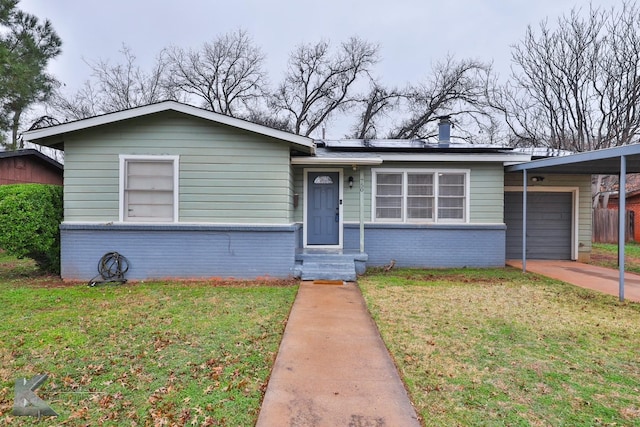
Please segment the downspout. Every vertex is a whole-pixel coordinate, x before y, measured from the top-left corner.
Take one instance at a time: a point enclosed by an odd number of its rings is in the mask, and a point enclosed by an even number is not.
[[[620,156],[620,163],[619,186],[619,224],[618,247],[619,280],[619,301],[624,302],[625,262],[625,241],[626,219],[626,156]]]
[[[364,253],[365,248],[364,243],[365,242],[364,237],[364,189],[365,185],[364,170],[360,166],[359,175],[359,205],[360,203],[359,212],[360,217],[359,219],[360,243],[359,247],[360,253]]]
[[[527,245],[526,243],[527,221],[527,170],[523,168],[523,206],[522,210],[523,214],[522,225],[523,228],[522,233],[522,269],[523,273],[526,273],[526,249]]]

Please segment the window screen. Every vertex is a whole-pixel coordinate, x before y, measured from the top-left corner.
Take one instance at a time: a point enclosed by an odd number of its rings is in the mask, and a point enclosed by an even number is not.
[[[415,222],[464,222],[466,218],[467,188],[467,172],[448,172],[407,170],[407,171],[381,171],[374,172],[376,177],[375,192],[375,220],[382,221]]]
[[[141,160],[127,159],[125,162],[124,213],[123,217],[125,221],[157,221],[161,222],[174,220],[174,160]]]
[[[376,194],[376,218],[392,220],[402,220],[403,187],[403,178],[402,174],[394,173],[380,173],[377,175]]]

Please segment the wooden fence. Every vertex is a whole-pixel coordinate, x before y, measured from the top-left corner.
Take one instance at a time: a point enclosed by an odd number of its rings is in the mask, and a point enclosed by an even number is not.
[[[593,214],[592,241],[599,243],[618,243],[618,219],[619,217],[617,209],[594,209]],[[625,232],[625,240],[626,242],[634,240],[634,211],[626,211]]]

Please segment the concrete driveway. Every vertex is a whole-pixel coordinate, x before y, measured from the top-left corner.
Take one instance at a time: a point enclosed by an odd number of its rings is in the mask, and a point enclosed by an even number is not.
[[[531,272],[586,288],[598,291],[619,297],[619,270],[595,266],[573,261],[539,260],[527,260],[526,265],[527,272]],[[626,301],[640,302],[640,275],[625,272],[625,281],[624,296]],[[507,265],[522,269],[522,262],[519,260],[508,260]]]

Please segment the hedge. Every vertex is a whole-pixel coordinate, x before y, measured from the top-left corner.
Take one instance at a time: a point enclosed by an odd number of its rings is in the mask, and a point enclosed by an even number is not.
[[[32,258],[44,272],[60,273],[60,234],[59,227],[63,217],[63,191],[61,186],[37,184],[0,185],[0,247],[10,254],[20,258],[27,257]]]

